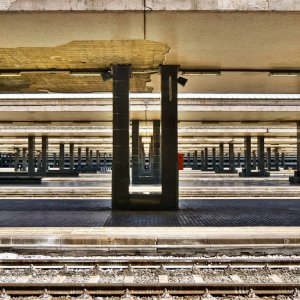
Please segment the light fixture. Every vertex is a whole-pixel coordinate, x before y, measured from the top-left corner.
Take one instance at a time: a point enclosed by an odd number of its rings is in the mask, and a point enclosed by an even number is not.
[[[300,76],[300,72],[299,71],[291,72],[286,72],[276,71],[272,71],[271,73],[270,71],[268,76],[278,76],[293,77]]]
[[[0,73],[0,77],[21,77],[21,74],[19,73]]]
[[[71,77],[72,76],[87,77],[95,77],[99,76],[99,73],[83,72],[70,72]]]
[[[182,70],[182,75],[193,76],[221,76],[221,72],[219,71],[209,71],[193,70]]]
[[[188,80],[189,79],[187,79],[183,77],[178,77],[177,81],[178,83],[179,84],[184,87],[186,84]]]

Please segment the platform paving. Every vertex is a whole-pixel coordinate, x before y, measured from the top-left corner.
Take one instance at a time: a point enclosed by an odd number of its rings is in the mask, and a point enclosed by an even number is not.
[[[112,227],[159,227],[163,226],[168,227],[221,227],[226,226],[230,227],[247,226],[300,226],[300,199],[256,199],[212,199],[180,200],[180,210],[163,212],[155,211],[111,211],[111,200],[66,200],[56,199],[24,200],[0,200],[0,227]]]

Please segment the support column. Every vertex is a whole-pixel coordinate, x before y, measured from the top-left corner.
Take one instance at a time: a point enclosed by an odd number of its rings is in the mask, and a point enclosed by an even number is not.
[[[115,209],[123,208],[124,209],[128,208],[129,202],[129,183],[130,185],[129,163],[129,87],[131,71],[131,66],[127,64],[116,64],[112,66],[113,80],[113,155],[112,178],[112,208]]]
[[[41,167],[41,171],[42,175],[46,175],[46,174],[48,170],[48,137],[44,136],[42,138],[42,156]]]
[[[229,143],[229,167],[230,171],[234,172],[235,170],[235,164],[234,149],[234,145],[233,143]]]
[[[257,164],[257,159],[256,152],[254,149],[252,152],[253,161],[252,168],[254,170],[256,170]]]
[[[80,147],[78,147],[78,158],[77,169],[80,170],[82,169],[82,148]]]
[[[194,151],[193,158],[193,169],[196,170],[198,169],[198,162],[197,151]]]
[[[64,144],[62,143],[60,143],[59,152],[59,167],[60,171],[64,171]]]
[[[15,148],[15,152],[14,159],[15,157],[14,161],[15,159],[14,163],[14,167],[15,171],[18,171],[19,167],[18,169],[18,165],[20,157],[20,150],[19,148]]]
[[[216,171],[216,149],[214,146],[212,149],[212,167],[213,171]]]
[[[258,160],[258,170],[261,175],[265,174],[265,165],[264,148],[264,137],[262,136],[258,136],[257,138],[257,142]]]
[[[108,154],[104,153],[103,164],[104,168],[104,172],[108,171],[107,170],[107,155]]]
[[[93,169],[93,150],[90,150],[89,159],[89,168],[92,169]]]
[[[74,143],[70,143],[70,151],[69,155],[71,156],[69,156],[70,162],[70,170],[72,170],[73,172],[74,168]]]
[[[274,149],[275,163],[275,170],[278,171],[279,171],[279,149],[277,148]]]
[[[132,183],[134,184],[138,184],[139,182],[140,173],[139,154],[139,120],[132,120],[132,170],[131,168],[132,174]]]
[[[281,166],[284,170],[285,166],[285,154],[283,151],[281,154]]]
[[[208,150],[207,146],[204,150],[204,170],[207,171],[208,167]]]
[[[251,138],[252,137],[248,136],[244,138],[244,145],[245,149],[244,160],[244,172],[246,176],[250,175],[251,173]]]
[[[204,171],[205,169],[205,165],[204,152],[205,151],[201,150],[201,170]]]
[[[160,69],[161,75],[161,124],[162,128],[161,163],[162,199],[162,209],[178,209],[178,175],[179,177],[178,168],[178,125],[177,96],[178,93],[177,88],[177,75],[179,66],[175,65],[162,65]]]
[[[28,139],[28,175],[30,176],[34,176],[35,174],[35,137],[33,136],[29,136]]]
[[[241,154],[239,151],[237,158],[237,165],[239,169],[241,166]]]
[[[57,165],[57,157],[56,153],[53,153],[53,167],[55,168]]]
[[[153,123],[153,174],[154,184],[158,184],[161,182],[160,165],[160,120],[154,120]]]
[[[267,167],[269,171],[270,171],[272,167],[271,154],[271,149],[269,146],[267,149]]]
[[[23,148],[22,153],[22,171],[27,171],[27,148]]]
[[[90,151],[88,147],[86,147],[85,163],[85,168],[88,169],[89,165],[89,155]]]
[[[224,144],[222,143],[220,143],[219,146],[219,172],[223,172],[224,170]]]
[[[100,161],[101,163],[100,158],[100,154],[99,150],[96,150],[96,167],[97,171],[100,171],[101,166],[100,165]]]
[[[293,184],[300,184],[300,121],[299,121],[296,123],[297,127],[297,136],[296,134],[297,142],[297,167],[295,173],[294,171],[294,176],[290,177],[289,178],[289,182]]]
[[[191,158],[190,153],[187,153],[187,167],[190,168],[191,166]]]

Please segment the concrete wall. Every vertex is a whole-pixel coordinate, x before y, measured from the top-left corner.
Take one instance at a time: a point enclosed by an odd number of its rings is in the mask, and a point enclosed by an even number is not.
[[[219,10],[224,11],[228,10],[253,11],[300,11],[300,0],[146,0],[146,4],[145,6],[147,10]],[[72,0],[0,0],[0,11],[68,11],[72,10],[81,11],[93,11],[116,10],[144,10],[144,0],[138,0]]]

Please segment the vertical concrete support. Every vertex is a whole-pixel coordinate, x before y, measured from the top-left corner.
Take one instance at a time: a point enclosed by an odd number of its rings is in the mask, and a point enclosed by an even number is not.
[[[60,171],[63,171],[64,169],[64,144],[62,143],[60,143],[59,148],[59,167]]]
[[[212,149],[212,168],[215,172],[216,170],[216,149],[214,146]]]
[[[92,169],[93,167],[93,150],[90,150],[89,157],[89,168]]]
[[[46,175],[48,168],[48,137],[44,136],[42,138],[42,154],[41,171],[42,175]]]
[[[248,136],[244,138],[244,146],[245,150],[244,159],[244,171],[246,176],[250,174],[251,174],[251,138],[252,137]]]
[[[101,166],[100,165],[101,160],[100,159],[100,154],[99,150],[96,150],[96,167],[97,171],[100,171]]]
[[[224,170],[224,145],[225,144],[221,143],[219,145],[219,172],[223,172]]]
[[[229,167],[230,171],[233,171],[234,173],[235,169],[235,162],[234,149],[234,145],[233,143],[229,143]]]
[[[190,153],[187,153],[187,167],[189,167],[190,169],[191,165],[191,158]]]
[[[154,184],[158,184],[161,182],[160,161],[161,161],[160,156],[160,120],[154,120],[153,123],[153,169],[153,176]]]
[[[8,155],[8,163],[10,169],[12,166],[12,155],[10,152]]]
[[[285,166],[285,154],[283,151],[281,154],[281,166],[284,170]]]
[[[85,162],[85,168],[87,169],[89,166],[89,155],[90,151],[88,147],[86,147]]]
[[[207,171],[208,167],[208,150],[207,146],[204,150],[204,170]]]
[[[38,151],[37,152],[37,170],[40,171],[41,171],[42,163],[42,155],[40,150]]]
[[[275,170],[278,171],[279,171],[279,149],[277,148],[274,149],[275,163]]]
[[[140,141],[139,136],[139,120],[132,120],[132,170],[131,168],[132,174],[132,183],[134,184],[138,184],[139,182],[140,171],[139,156],[139,145]]]
[[[27,148],[23,148],[22,151],[22,169],[23,171],[27,171]]]
[[[69,154],[70,156],[69,155],[70,163],[70,170],[72,170],[73,172],[74,168],[74,143],[70,143],[69,148],[70,146],[69,150],[70,150]]]
[[[257,164],[257,159],[256,152],[254,149],[252,152],[253,161],[252,168],[254,170],[256,170]]]
[[[258,170],[260,174],[264,174],[265,172],[265,165],[264,148],[264,137],[262,136],[258,136],[257,138],[257,142],[258,160]]]
[[[204,171],[205,169],[205,163],[204,152],[205,151],[201,150],[201,170]]]
[[[139,145],[138,143],[139,149],[138,148],[139,154],[139,176],[142,176],[144,172],[145,161],[144,154],[144,148],[142,140],[142,138],[143,137],[139,136]]]
[[[78,158],[77,169],[80,170],[82,169],[82,148],[80,147],[78,147]]]
[[[241,153],[239,152],[237,156],[237,165],[239,169],[241,166]]]
[[[194,151],[193,156],[193,169],[196,170],[198,169],[198,158],[197,151]]]
[[[35,174],[35,137],[33,136],[29,136],[28,139],[28,175],[30,176],[34,176]]]
[[[19,148],[15,148],[15,152],[14,159],[15,157],[14,162],[14,167],[15,171],[18,171],[19,167],[18,169],[18,165],[20,158],[20,150]]]
[[[271,149],[269,146],[267,149],[267,169],[270,171],[272,167],[271,153]]]
[[[57,165],[57,157],[56,153],[53,153],[53,166],[56,167]]]
[[[126,209],[129,203],[129,186],[130,182],[129,165],[129,92],[129,86],[131,71],[131,66],[124,64],[116,64],[112,66],[113,80],[113,156],[112,179],[112,208],[115,209],[121,208]]]
[[[178,168],[178,123],[177,96],[178,92],[177,87],[177,75],[179,66],[175,65],[162,65],[160,69],[161,75],[161,124],[162,128],[161,147],[161,171],[162,193],[162,200],[161,204],[163,209],[178,209],[178,175],[179,177]]]
[[[103,164],[104,170],[106,173],[107,169],[107,155],[108,154],[104,153]]]

